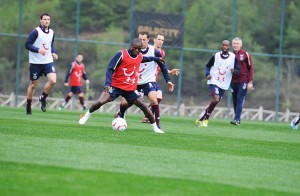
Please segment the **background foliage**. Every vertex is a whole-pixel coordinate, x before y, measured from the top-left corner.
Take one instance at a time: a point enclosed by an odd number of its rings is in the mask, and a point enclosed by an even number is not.
[[[204,75],[205,64],[213,53],[218,50],[223,39],[231,39],[234,8],[233,1],[187,0],[184,45],[187,48],[205,49],[201,51],[191,51],[185,50],[184,55],[182,93],[182,101],[188,105],[206,105],[210,99]],[[278,54],[281,10],[281,0],[247,0],[237,2],[236,30],[235,35],[242,38],[244,48],[252,54],[255,67],[255,91],[249,93],[247,98],[246,107],[252,107],[257,108],[261,105],[265,108],[274,110],[275,102],[277,71],[278,57],[263,55],[261,53]],[[110,59],[117,50],[124,48],[124,44],[129,42],[131,0],[118,1],[114,0],[81,0],[80,29],[79,39],[119,43],[114,45],[94,43],[79,43],[79,51],[84,54],[86,67],[92,82],[91,87],[95,92],[96,98],[104,84],[106,67]],[[56,65],[58,76],[58,82],[51,96],[63,97],[67,89],[62,85],[67,67],[72,60],[73,62],[75,42],[59,40],[58,38],[74,38],[76,25],[76,1],[72,0],[29,0],[23,2],[23,34],[27,36],[39,23],[39,17],[42,12],[48,12],[52,16],[51,26],[55,31],[57,40],[55,44],[60,58]],[[283,58],[281,77],[280,111],[289,108],[293,111],[300,111],[299,84],[299,79],[296,74],[297,66],[300,62],[298,58]],[[2,79],[0,85],[0,93],[8,93],[14,91],[15,85],[16,58],[17,52],[17,37],[11,36],[0,36],[1,53],[0,66]],[[298,25],[300,16],[300,2],[293,0],[286,0],[283,48],[283,54],[300,55],[298,44],[300,37],[300,26]],[[17,34],[19,22],[19,1],[1,0],[0,15],[0,33]],[[150,12],[158,12],[178,14],[182,14],[182,0],[163,0],[141,1],[135,0],[135,10]],[[22,46],[21,60],[20,94],[26,94],[28,82],[28,51]],[[166,47],[166,61],[169,68],[179,67],[179,51],[171,48]],[[176,104],[177,92],[168,93],[162,79],[160,83],[164,90],[164,103]],[[44,80],[40,80],[38,93],[42,90]],[[172,77],[173,82],[178,86],[176,77]],[[226,105],[226,98],[221,104]],[[25,43],[26,37],[21,41]]]

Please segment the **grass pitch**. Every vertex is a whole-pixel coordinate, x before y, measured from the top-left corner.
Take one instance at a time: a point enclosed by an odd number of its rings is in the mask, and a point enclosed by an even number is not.
[[[7,195],[300,195],[300,132],[291,130],[288,124],[279,123],[243,121],[241,126],[231,126],[227,120],[210,119],[209,128],[201,128],[195,127],[193,118],[162,117],[161,121],[165,134],[155,134],[150,125],[139,123],[142,116],[134,115],[127,115],[128,130],[121,132],[111,131],[112,114],[94,113],[85,126],[78,125],[79,112],[59,111],[48,111],[44,113],[39,110],[33,110],[33,116],[26,116],[24,108],[12,108],[0,107],[0,195]]]

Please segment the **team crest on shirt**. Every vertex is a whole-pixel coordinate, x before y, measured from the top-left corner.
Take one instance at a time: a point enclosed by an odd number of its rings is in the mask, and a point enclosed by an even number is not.
[[[240,54],[240,60],[243,61],[244,59],[244,54]]]

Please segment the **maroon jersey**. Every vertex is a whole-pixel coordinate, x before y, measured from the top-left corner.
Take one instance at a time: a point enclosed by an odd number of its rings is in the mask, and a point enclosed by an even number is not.
[[[122,50],[122,61],[120,65],[116,68],[112,76],[112,86],[126,91],[133,91],[137,89],[138,75],[138,71],[143,58],[142,54],[140,52],[136,58],[132,57],[129,55],[127,50]]]
[[[244,50],[239,50],[238,52],[234,52],[238,61],[240,68],[240,70],[238,74],[234,74],[232,77],[232,83],[248,83],[253,81],[254,75],[254,69],[252,61],[252,58],[249,53]]]

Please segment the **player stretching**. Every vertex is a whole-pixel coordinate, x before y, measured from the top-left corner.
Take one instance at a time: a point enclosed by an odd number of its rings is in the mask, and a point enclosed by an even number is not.
[[[293,119],[291,123],[291,125],[292,129],[297,130],[299,122],[300,122],[300,113],[297,117],[296,115],[296,118]]]
[[[40,17],[40,25],[33,30],[29,35],[25,44],[25,48],[29,50],[29,60],[30,66],[29,70],[30,74],[30,82],[27,93],[26,112],[27,115],[31,115],[32,113],[31,107],[32,99],[36,89],[38,82],[39,77],[43,75],[47,77],[47,83],[45,84],[43,92],[39,99],[41,103],[41,110],[46,113],[46,99],[48,95],[54,86],[56,82],[56,74],[53,60],[57,60],[59,58],[55,52],[54,45],[54,31],[49,27],[50,23],[50,15],[44,12]]]
[[[87,86],[90,82],[85,71],[85,67],[83,63],[83,56],[82,54],[78,54],[76,57],[76,61],[72,62],[70,65],[66,74],[64,86],[69,86],[68,80],[70,76],[70,87],[71,87],[70,91],[65,98],[65,100],[62,104],[60,108],[62,110],[74,94],[78,94],[80,103],[81,103],[83,110],[86,110],[86,106],[84,104],[84,94],[82,90],[82,78],[84,78],[86,82]]]
[[[248,52],[244,50],[241,49],[242,45],[242,40],[237,37],[232,40],[233,53],[236,55],[240,68],[240,70],[238,74],[232,76],[231,87],[233,101],[234,113],[235,113],[234,120],[230,122],[232,123],[230,124],[236,125],[240,125],[241,119],[241,115],[243,107],[245,102],[247,91],[248,90],[252,90],[253,88],[254,69],[253,67],[252,58]]]
[[[209,118],[211,114],[215,107],[222,98],[224,94],[225,90],[229,88],[232,77],[232,74],[238,74],[239,70],[238,60],[236,58],[234,53],[229,52],[230,46],[230,41],[224,40],[221,45],[222,51],[215,53],[210,59],[206,65],[206,75],[208,80],[207,83],[210,87],[210,91],[212,98],[212,100],[207,109],[200,114],[198,119],[195,121],[196,126],[207,127]]]
[[[154,40],[154,48],[156,48],[160,52],[163,59],[165,59],[165,52],[162,48],[164,41],[164,35],[160,34],[156,34]],[[157,82],[156,88],[157,94],[157,99],[159,110],[160,112],[160,107],[159,107],[161,100],[162,102],[163,97],[162,90],[158,83]],[[180,70],[178,69],[171,69],[173,70],[168,70],[168,73],[174,75],[178,76],[180,72]],[[157,65],[156,79],[156,83],[158,80],[158,75],[160,71],[160,67],[158,66]],[[149,123],[149,121],[146,116],[140,121],[143,123]],[[150,107],[152,112],[154,113],[155,109],[155,107],[152,107],[150,103],[148,107]]]
[[[140,97],[140,93],[136,90],[137,88],[138,71],[141,63],[153,61],[157,62],[163,59],[159,57],[144,57],[140,52],[143,45],[141,39],[135,38],[132,42],[130,49],[124,50],[117,52],[110,62],[107,69],[106,74],[105,89],[102,93],[98,100],[94,102],[90,109],[79,119],[79,124],[83,125],[87,122],[93,112],[98,109],[103,105],[114,100],[121,95],[123,97],[124,97],[129,104],[134,104],[141,109],[150,121],[153,128],[154,132],[159,133],[164,133],[157,126],[152,113],[147,106]]]
[[[157,91],[156,89],[158,84],[156,82],[157,63],[153,62],[148,63],[141,63],[138,73],[139,73],[138,78],[138,85],[137,90],[144,93],[148,98],[150,102],[153,112],[157,126],[160,128],[160,114],[157,97]],[[141,53],[147,57],[161,57],[161,53],[152,46],[148,44],[149,42],[149,36],[148,32],[140,32],[139,37],[142,41],[143,45]],[[158,62],[162,72],[170,91],[172,92],[174,88],[174,84],[170,80],[167,68],[165,64]],[[123,118],[126,110],[133,104],[126,103],[123,99],[120,105],[120,109],[117,115]]]

